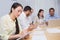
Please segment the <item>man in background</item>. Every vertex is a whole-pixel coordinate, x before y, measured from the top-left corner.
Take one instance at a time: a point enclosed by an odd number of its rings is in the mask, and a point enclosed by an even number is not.
[[[20,22],[21,25],[23,29],[25,29],[29,27],[32,22],[30,16],[32,13],[32,8],[29,6],[25,6],[23,11],[19,18]]]
[[[20,22],[21,25],[23,30],[24,30],[31,26],[34,27],[31,25],[35,25],[33,24],[32,23],[32,19],[31,21],[30,15],[31,15],[33,11],[31,7],[29,6],[25,6],[23,11],[19,18]],[[29,39],[29,35],[27,35],[22,39],[25,40]]]
[[[49,15],[48,13],[45,18],[46,24],[49,20],[58,19],[60,18],[59,15],[58,16],[55,12],[55,9],[54,8],[50,8],[49,11]]]

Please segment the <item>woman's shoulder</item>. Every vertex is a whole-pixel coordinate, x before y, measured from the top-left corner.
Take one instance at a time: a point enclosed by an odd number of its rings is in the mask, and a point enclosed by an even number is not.
[[[3,15],[0,19],[0,21],[8,20],[8,17],[10,16],[6,15],[4,17]]]

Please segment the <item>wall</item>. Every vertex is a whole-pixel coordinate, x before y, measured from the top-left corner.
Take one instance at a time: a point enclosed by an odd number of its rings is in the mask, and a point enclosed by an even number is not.
[[[34,9],[34,13],[32,15],[32,20],[37,14],[39,9],[44,9],[45,13],[44,11],[44,15],[48,14],[49,7],[50,9],[51,7],[55,8],[57,15],[58,13],[58,0],[22,0],[24,1],[20,0],[16,0],[20,3],[22,3],[23,6],[29,5]]]
[[[45,13],[44,12],[45,16],[47,14],[50,7],[56,8],[55,9],[57,14],[59,11],[57,10],[59,9],[58,6],[59,3],[60,5],[60,3],[57,2],[59,1],[57,0],[0,0],[0,17],[4,15],[9,13],[10,9],[11,6],[13,2],[18,2],[22,4],[24,8],[27,4],[28,5],[31,6],[34,10],[34,12],[31,17],[32,17],[32,20],[37,14],[39,9],[44,9]]]
[[[58,13],[60,16],[60,0],[58,0],[57,4],[58,2]]]

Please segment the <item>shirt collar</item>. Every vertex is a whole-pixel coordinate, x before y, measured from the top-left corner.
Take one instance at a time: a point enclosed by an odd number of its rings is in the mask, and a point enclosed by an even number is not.
[[[11,22],[16,22],[16,20],[14,21],[11,19],[10,15],[8,15],[8,17]]]
[[[55,17],[55,14],[52,16],[49,14],[49,18],[50,17]]]

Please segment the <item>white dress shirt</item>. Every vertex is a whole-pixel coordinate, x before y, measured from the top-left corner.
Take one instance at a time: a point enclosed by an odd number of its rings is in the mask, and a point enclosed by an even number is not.
[[[23,11],[19,18],[21,26],[22,26],[22,29],[27,29],[30,25],[31,21],[29,17],[28,18],[24,12]]]
[[[0,22],[0,35],[2,40],[8,40],[9,36],[15,34],[16,31],[14,30],[16,30],[15,25],[15,21],[12,20],[9,15],[4,15],[6,16],[1,17]],[[20,24],[19,25],[20,33],[22,30]]]

